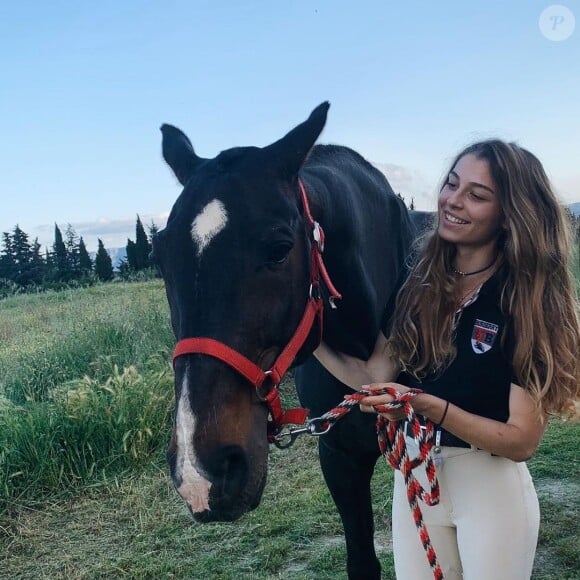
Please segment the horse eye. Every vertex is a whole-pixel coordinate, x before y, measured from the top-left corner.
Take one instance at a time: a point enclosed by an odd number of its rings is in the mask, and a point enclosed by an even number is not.
[[[286,243],[278,243],[269,248],[268,249],[268,263],[278,265],[285,262],[292,248],[292,244]]]

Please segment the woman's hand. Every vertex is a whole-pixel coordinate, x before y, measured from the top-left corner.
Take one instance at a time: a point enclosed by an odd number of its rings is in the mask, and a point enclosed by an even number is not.
[[[376,395],[370,395],[361,400],[359,404],[362,412],[379,414],[390,421],[398,421],[406,419],[405,411],[401,408],[386,412],[378,412],[373,406],[382,405],[392,402],[396,398],[388,394],[380,394]],[[368,385],[363,385],[362,390],[370,392],[373,391],[379,391],[388,387],[395,389],[399,393],[407,393],[410,389],[402,384],[392,383],[375,383]]]

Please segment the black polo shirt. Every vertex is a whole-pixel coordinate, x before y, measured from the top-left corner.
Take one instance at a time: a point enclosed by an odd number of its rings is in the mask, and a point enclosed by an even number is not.
[[[446,369],[440,373],[426,376],[420,381],[406,373],[402,373],[397,380],[402,384],[420,389],[446,400],[471,413],[504,422],[509,419],[509,402],[510,384],[514,382],[512,360],[514,349],[513,331],[509,316],[501,311],[500,302],[501,273],[497,271],[482,287],[477,298],[460,311],[455,334],[456,357]]]

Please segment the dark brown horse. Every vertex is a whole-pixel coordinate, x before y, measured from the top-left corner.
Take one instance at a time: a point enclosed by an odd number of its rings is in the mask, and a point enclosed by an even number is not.
[[[329,105],[324,103],[282,139],[264,148],[247,147],[225,150],[212,160],[197,157],[188,138],[178,128],[163,125],[163,156],[185,188],[172,209],[166,228],[155,236],[153,255],[163,274],[176,340],[204,336],[224,344],[266,370],[289,341],[301,319],[309,296],[311,232],[307,226],[299,192],[299,179],[304,183],[314,217],[326,231],[325,261],[334,283],[344,297],[335,311],[325,305],[324,340],[335,349],[366,359],[371,354],[378,332],[390,315],[386,306],[396,288],[414,232],[407,211],[382,174],[351,149],[338,146],[313,146],[324,126]],[[172,438],[167,454],[174,485],[198,521],[233,520],[259,504],[266,479],[268,450],[267,435],[268,410],[246,378],[216,357],[190,353],[175,359],[176,406]],[[374,551],[370,480],[379,453],[372,418],[355,410],[320,440],[320,458],[325,478],[343,520],[348,552],[348,570],[350,578],[379,578],[380,568]],[[301,402],[317,416],[335,405],[350,390],[325,371],[311,354],[318,342],[316,324],[297,356],[296,383]]]

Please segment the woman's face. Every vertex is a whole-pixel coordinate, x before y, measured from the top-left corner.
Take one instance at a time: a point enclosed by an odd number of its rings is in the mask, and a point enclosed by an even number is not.
[[[490,174],[488,162],[468,153],[460,158],[449,174],[446,182],[439,195],[439,220],[438,233],[445,240],[458,245],[470,246],[474,248],[494,245],[501,231],[503,219],[496,186]]]

